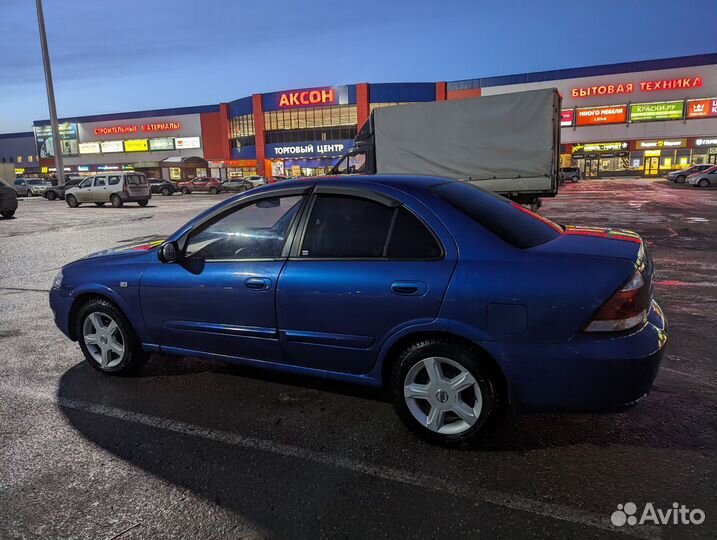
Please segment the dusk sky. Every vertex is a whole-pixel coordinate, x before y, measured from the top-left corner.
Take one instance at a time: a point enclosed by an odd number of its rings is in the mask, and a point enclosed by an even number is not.
[[[480,1],[363,0],[355,2],[223,0],[43,0],[59,116],[71,116],[218,103],[260,92],[332,84],[367,82],[454,80],[469,78],[717,52],[717,0],[658,1]],[[0,133],[31,130],[32,120],[48,118],[48,114],[34,0],[3,0],[0,27]]]

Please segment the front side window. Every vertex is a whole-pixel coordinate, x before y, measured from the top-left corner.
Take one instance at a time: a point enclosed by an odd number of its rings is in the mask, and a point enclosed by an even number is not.
[[[89,178],[85,180],[78,186],[81,188],[87,188],[91,186],[92,184],[93,179],[91,178]]]
[[[190,237],[185,253],[187,257],[200,256],[208,260],[271,259],[280,257],[286,236],[293,218],[297,214],[302,195],[265,198],[240,208],[209,222]]]
[[[434,259],[441,256],[442,250],[435,237],[417,217],[404,207],[390,207],[375,201],[356,197],[335,195],[319,195],[311,211],[300,253],[300,257],[323,258],[376,258],[399,259]]]

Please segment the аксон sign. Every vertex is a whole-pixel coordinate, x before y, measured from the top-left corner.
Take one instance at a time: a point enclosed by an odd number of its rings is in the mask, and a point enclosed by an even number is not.
[[[181,124],[178,122],[160,122],[158,123],[154,123],[135,125],[129,125],[111,126],[94,128],[93,132],[96,135],[109,135],[145,132],[174,131],[181,129]]]
[[[286,92],[281,94],[279,102],[279,107],[289,107],[300,106],[317,105],[332,104],[336,102],[335,92],[332,87],[327,89],[322,89]]]
[[[607,84],[597,85],[586,87],[578,87],[570,89],[572,98],[580,98],[597,96],[633,93],[636,87],[641,91],[646,92],[671,90],[687,88],[698,88],[702,87],[702,78],[698,76],[696,77],[686,77],[674,79],[646,81],[641,81],[637,86],[633,83]]]

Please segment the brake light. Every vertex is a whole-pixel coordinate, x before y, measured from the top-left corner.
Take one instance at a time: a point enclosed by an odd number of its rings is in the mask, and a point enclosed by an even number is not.
[[[646,320],[650,305],[650,289],[639,269],[632,276],[628,282],[622,287],[599,309],[585,329],[586,332],[614,332],[628,330],[637,326]]]

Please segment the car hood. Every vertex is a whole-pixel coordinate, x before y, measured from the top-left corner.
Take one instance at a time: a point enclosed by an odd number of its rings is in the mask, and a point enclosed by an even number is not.
[[[157,247],[165,241],[165,236],[154,236],[145,240],[144,242],[136,244],[125,245],[96,252],[89,254],[82,259],[110,256],[123,255],[133,255],[138,256]]]

